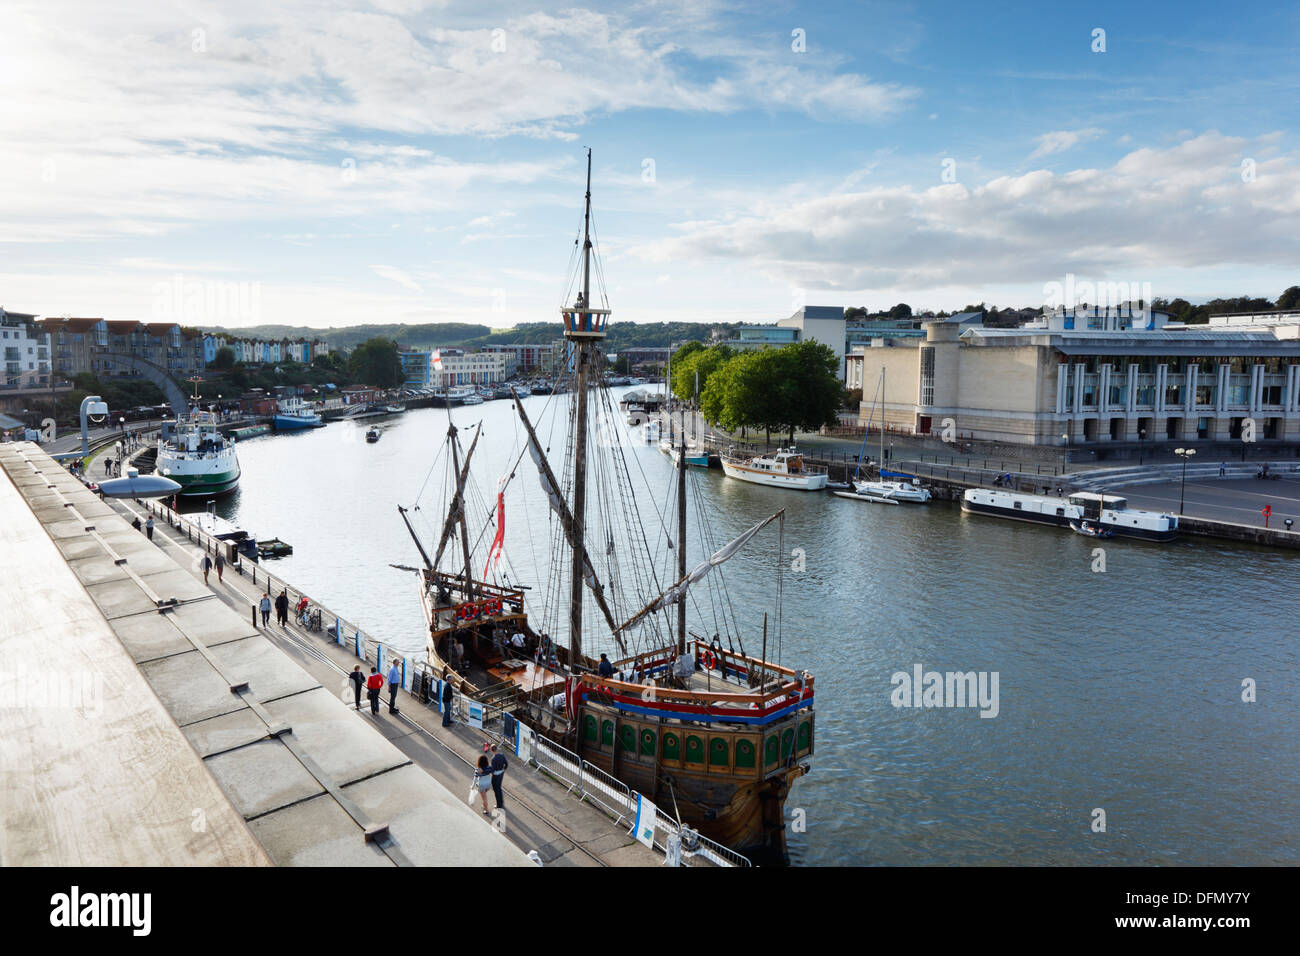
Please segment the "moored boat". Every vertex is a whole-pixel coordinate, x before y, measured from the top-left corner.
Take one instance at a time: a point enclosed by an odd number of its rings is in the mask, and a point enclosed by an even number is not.
[[[182,487],[178,493],[181,497],[217,496],[233,491],[238,483],[241,472],[234,443],[222,436],[215,418],[209,413],[192,410],[188,418],[165,424],[157,446],[155,473],[179,483]]]
[[[1178,533],[1178,517],[1173,515],[1129,508],[1124,497],[1079,491],[1066,497],[1053,497],[979,488],[966,489],[962,501],[963,511],[1061,527],[1083,521],[1121,537],[1130,537],[1163,542],[1174,540]]]
[[[752,483],[803,491],[821,490],[825,488],[829,479],[825,469],[807,464],[802,455],[792,447],[778,449],[777,453],[746,458],[723,455],[721,461],[724,472],[727,476]]]
[[[309,405],[300,398],[296,397],[290,397],[279,400],[276,412],[273,417],[274,426],[276,431],[290,431],[321,427],[323,423],[320,415]]]

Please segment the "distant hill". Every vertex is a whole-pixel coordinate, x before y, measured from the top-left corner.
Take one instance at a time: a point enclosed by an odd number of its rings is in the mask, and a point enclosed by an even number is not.
[[[414,325],[392,324],[369,324],[340,328],[322,329],[281,325],[263,325],[231,330],[223,328],[204,329],[236,338],[253,338],[270,340],[303,338],[324,340],[337,349],[350,349],[371,338],[386,337],[402,345],[418,348],[478,348],[485,345],[550,343],[563,336],[560,322],[525,323],[510,329],[494,330],[485,325],[462,323],[441,323]],[[738,326],[732,322],[714,325],[687,322],[649,323],[615,322],[610,324],[605,346],[607,352],[639,347],[666,347],[685,340],[707,341],[715,329],[724,337],[731,337]]]

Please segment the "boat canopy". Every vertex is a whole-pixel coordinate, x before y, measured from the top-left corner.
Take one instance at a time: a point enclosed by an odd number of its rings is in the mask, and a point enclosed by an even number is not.
[[[915,481],[917,476],[910,474],[890,471],[882,469],[879,476],[883,479],[887,478],[904,480],[909,481]]]

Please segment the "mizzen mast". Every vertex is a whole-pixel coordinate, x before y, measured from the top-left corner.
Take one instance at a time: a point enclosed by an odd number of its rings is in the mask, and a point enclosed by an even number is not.
[[[573,305],[562,307],[565,339],[573,343],[573,359],[576,373],[575,458],[572,515],[575,537],[572,568],[569,657],[570,668],[576,667],[582,656],[582,594],[585,548],[585,517],[588,396],[589,383],[597,355],[597,343],[605,338],[609,309],[599,309],[591,307],[591,152],[589,148],[585,200],[582,289]]]

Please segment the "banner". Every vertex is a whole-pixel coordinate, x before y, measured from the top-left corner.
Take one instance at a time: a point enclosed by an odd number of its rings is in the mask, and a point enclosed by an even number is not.
[[[497,529],[495,537],[489,548],[487,559],[484,568],[483,577],[487,578],[490,568],[494,563],[499,564],[500,559],[503,548],[505,529],[505,518],[504,493],[499,491],[497,505]]]
[[[637,793],[636,811],[634,825],[631,832],[637,840],[646,846],[653,849],[656,820],[656,808],[654,804],[639,793]]]
[[[483,728],[483,724],[484,708],[482,703],[472,701],[468,703],[468,725],[481,729]]]

